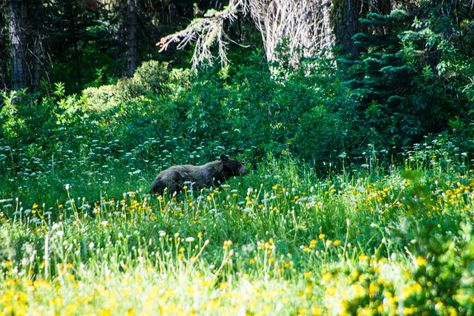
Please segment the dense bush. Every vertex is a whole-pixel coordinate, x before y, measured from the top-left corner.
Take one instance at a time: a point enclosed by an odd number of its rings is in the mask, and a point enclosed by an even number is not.
[[[473,72],[471,53],[458,49],[457,42],[470,39],[468,32],[456,41],[449,41],[433,28],[429,20],[419,21],[398,10],[388,15],[371,14],[362,21],[367,27],[367,32],[359,34],[354,38],[363,50],[359,58],[350,62],[337,55],[306,60],[295,69],[288,69],[284,60],[269,67],[259,49],[250,54],[235,54],[238,61],[223,68],[215,67],[193,73],[188,69],[172,68],[167,62],[147,61],[135,73],[134,77],[119,80],[116,84],[85,89],[80,96],[66,96],[64,84],[57,84],[51,95],[40,97],[18,92],[3,95],[3,105],[0,115],[2,145],[14,148],[29,146],[40,151],[37,155],[50,156],[58,148],[66,148],[79,154],[83,143],[93,141],[100,145],[118,144],[111,152],[116,158],[132,150],[143,152],[143,160],[157,162],[165,149],[172,153],[172,162],[204,162],[223,152],[236,155],[255,164],[269,153],[275,156],[288,152],[306,161],[320,166],[322,162],[335,162],[340,157],[348,157],[350,161],[363,155],[370,143],[372,150],[389,150],[394,154],[402,147],[418,142],[427,134],[450,130],[454,132],[465,151],[470,152],[474,145],[463,140],[474,135],[471,84],[468,79]]]

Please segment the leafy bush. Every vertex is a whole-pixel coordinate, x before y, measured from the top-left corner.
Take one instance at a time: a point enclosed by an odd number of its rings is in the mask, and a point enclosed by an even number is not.
[[[99,87],[93,87],[87,88],[82,91],[82,95],[81,100],[86,110],[96,112],[102,112],[116,107],[119,101],[117,89],[117,85],[104,85]]]
[[[63,147],[78,152],[85,140],[97,142],[105,147],[112,143],[120,145],[120,149],[114,147],[113,154],[119,158],[123,152],[147,150],[142,159],[155,163],[154,151],[170,150],[176,163],[191,162],[202,163],[224,152],[256,164],[269,154],[277,156],[290,151],[297,158],[320,165],[323,161],[334,162],[339,155],[352,159],[363,155],[369,145],[380,150],[409,145],[426,133],[438,131],[449,125],[459,136],[459,140],[472,134],[472,110],[467,116],[461,112],[467,106],[465,102],[454,108],[453,90],[463,97],[459,89],[465,82],[461,80],[452,88],[437,89],[442,97],[421,87],[431,82],[430,90],[442,83],[437,76],[425,80],[418,64],[425,59],[408,52],[419,50],[412,35],[401,36],[408,25],[396,13],[381,19],[377,16],[369,16],[367,21],[378,27],[390,22],[392,32],[387,44],[380,45],[376,35],[359,35],[358,40],[370,49],[348,70],[333,58],[323,57],[303,61],[298,68],[291,70],[284,68],[285,63],[272,65],[271,71],[258,50],[249,56],[241,57],[239,64],[218,68],[209,68],[193,74],[189,69],[172,68],[165,62],[149,61],[138,68],[134,77],[120,80],[116,84],[85,89],[80,97],[65,95],[64,85],[58,83],[52,96],[40,98],[25,94],[21,96],[5,95],[1,116],[3,145],[17,148],[29,144],[41,149]],[[353,80],[344,82],[344,76],[353,76]],[[465,143],[467,153],[473,145]],[[148,140],[152,145],[142,146]],[[47,155],[51,154],[49,149],[43,152]]]
[[[300,122],[298,131],[294,139],[293,145],[299,156],[306,160],[316,162],[317,166],[322,162],[335,161],[340,154],[344,152],[345,148],[345,143],[348,133],[347,123],[342,120],[338,114],[332,114],[324,106],[318,106],[303,115]]]
[[[8,94],[3,94],[4,104],[0,113],[0,137],[3,141],[5,145],[9,145],[17,148],[23,145],[30,145],[34,144],[47,148],[51,148],[51,139],[60,134],[64,136],[69,132],[73,133],[78,130],[89,131],[87,121],[88,120],[84,120],[84,113],[77,99],[74,95],[68,97],[64,96],[64,85],[59,83],[56,86],[55,92],[53,96],[41,99],[34,95],[28,94],[22,91],[13,91]],[[66,130],[66,127],[70,127],[74,130]]]

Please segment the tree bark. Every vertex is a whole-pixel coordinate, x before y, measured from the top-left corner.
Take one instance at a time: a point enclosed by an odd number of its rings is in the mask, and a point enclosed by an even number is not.
[[[127,0],[127,68],[126,72],[127,76],[132,77],[134,73],[137,66],[137,59],[138,61],[137,52],[137,21],[136,4],[136,0]]]
[[[12,81],[11,88],[15,90],[24,88],[28,86],[28,74],[26,62],[26,36],[25,28],[27,7],[25,1],[19,0],[11,0],[9,8],[10,22],[9,28],[10,32],[12,65],[11,80]]]
[[[33,47],[33,52],[32,56],[33,60],[32,83],[32,90],[34,91],[38,91],[40,87],[41,67],[42,50],[41,47],[41,38],[39,34],[35,37]]]
[[[7,32],[5,28],[7,24],[3,6],[0,4],[0,56],[2,56],[0,59],[0,91],[3,91],[7,89],[7,79],[6,72],[7,66],[7,60],[6,56],[10,56],[6,45],[7,39]],[[1,107],[1,100],[0,105]]]
[[[376,5],[376,11],[381,14],[388,14],[391,12],[392,8],[392,4],[390,0],[377,0]]]
[[[43,50],[42,39],[44,35],[43,32],[43,25],[45,18],[45,14],[43,6],[43,0],[29,4],[28,11],[27,10],[28,23],[27,36],[28,34],[27,47],[27,63],[29,66],[28,71],[30,75],[30,83],[31,89],[35,92],[39,90],[40,86],[41,73],[43,62]]]
[[[3,62],[0,61],[0,92],[2,91],[6,91],[7,87],[6,83],[5,68]],[[1,104],[1,100],[0,102]]]
[[[333,20],[335,39],[335,44],[340,46],[342,54],[348,54],[355,58],[359,56],[360,51],[354,44],[352,38],[354,35],[362,30],[358,19],[368,11],[368,6],[361,0],[333,0]]]
[[[64,7],[64,17],[65,21],[67,21],[69,29],[68,30],[68,39],[72,45],[73,49],[72,53],[72,57],[78,64],[74,68],[76,87],[81,85],[82,81],[82,73],[80,65],[81,55],[81,51],[79,48],[78,43],[80,40],[80,32],[81,30],[79,24],[80,17],[78,7],[78,2],[74,1],[67,1]]]

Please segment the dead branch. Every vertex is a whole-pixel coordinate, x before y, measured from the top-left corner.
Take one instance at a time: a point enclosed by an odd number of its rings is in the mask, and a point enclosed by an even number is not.
[[[229,39],[224,32],[224,21],[234,22],[239,12],[250,15],[261,34],[266,55],[268,61],[276,60],[278,47],[285,43],[291,65],[296,65],[301,57],[315,56],[333,44],[333,37],[329,18],[331,1],[327,0],[231,0],[228,6],[222,11],[212,11],[207,13],[205,17],[194,19],[186,29],[162,38],[158,44],[160,51],[164,51],[173,43],[177,44],[177,49],[182,49],[190,43],[195,42],[192,64],[194,68],[201,64],[211,64],[214,60],[211,49],[216,44],[218,49],[218,54],[221,64],[225,64],[227,60],[226,52]]]

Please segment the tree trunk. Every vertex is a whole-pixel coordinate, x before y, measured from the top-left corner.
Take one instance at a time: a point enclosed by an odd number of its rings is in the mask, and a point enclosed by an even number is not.
[[[341,48],[341,53],[350,55],[355,58],[360,54],[359,50],[353,43],[352,36],[361,31],[361,26],[358,19],[368,11],[368,6],[361,0],[333,0],[333,20],[335,39],[335,44]]]
[[[69,29],[68,28],[68,33],[69,40],[73,47],[72,57],[76,62],[74,69],[75,76],[75,80],[74,88],[80,87],[82,83],[81,58],[81,51],[79,48],[78,43],[80,40],[80,32],[81,30],[79,24],[80,17],[79,12],[77,8],[79,2],[73,1],[67,1],[64,10],[64,17],[65,21],[67,21]]]
[[[132,77],[134,73],[137,66],[137,21],[136,4],[136,0],[127,0],[127,68],[126,72],[127,76]]]
[[[0,91],[5,91],[7,88],[7,78],[6,74],[7,64],[7,58],[6,58],[9,54],[6,44],[7,40],[7,32],[4,27],[6,24],[6,18],[4,14],[3,6],[0,5],[0,56],[3,56],[0,59]],[[1,107],[1,100],[0,105]]]
[[[39,34],[34,38],[33,55],[32,57],[33,59],[32,84],[32,90],[34,91],[38,91],[40,87],[41,64],[42,51],[41,46],[41,39],[39,35]]]
[[[0,92],[5,91],[6,91],[7,87],[6,80],[5,69],[5,65],[3,61],[4,60],[0,60]],[[0,101],[0,106],[1,104],[1,99]]]
[[[11,77],[12,83],[11,88],[15,90],[24,88],[28,86],[28,75],[26,61],[26,38],[25,34],[26,14],[27,9],[25,1],[19,0],[11,0],[9,13],[10,15],[10,26],[9,24],[11,43],[11,54],[12,62],[11,69],[12,67]]]
[[[381,14],[388,14],[391,12],[392,8],[392,4],[390,0],[377,0],[376,5],[376,11]]]
[[[28,18],[28,30],[27,62],[29,66],[30,82],[32,91],[37,92],[40,87],[40,83],[43,58],[43,47],[42,45],[43,25],[45,18],[45,14],[43,6],[43,1],[36,1],[29,5],[27,14]]]
[[[6,82],[5,69],[4,65],[2,61],[0,61],[0,92],[5,91],[6,91],[7,87]],[[1,105],[1,100],[0,103]]]

